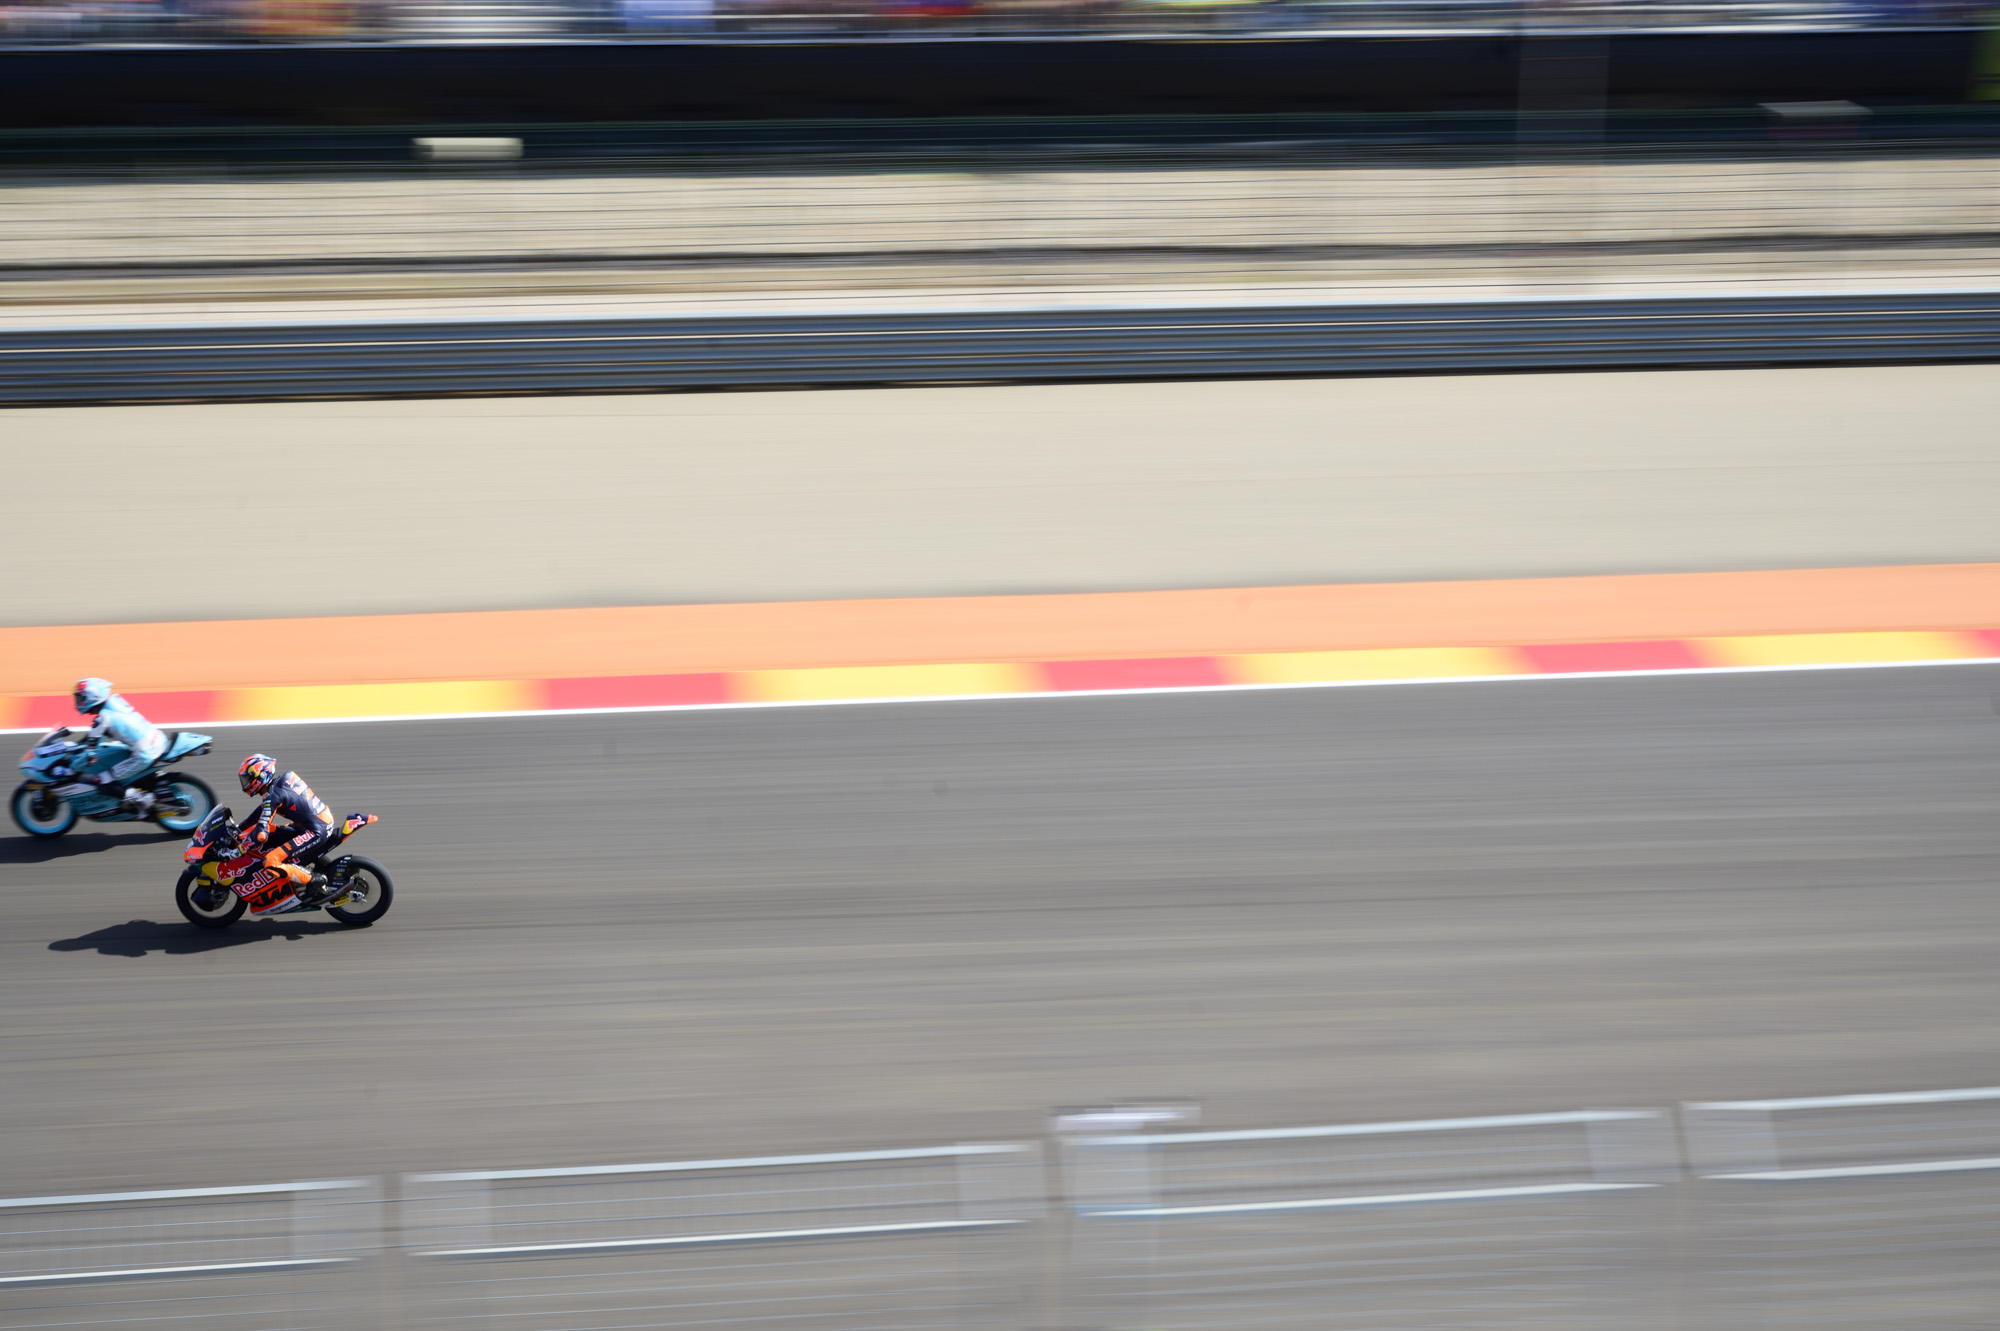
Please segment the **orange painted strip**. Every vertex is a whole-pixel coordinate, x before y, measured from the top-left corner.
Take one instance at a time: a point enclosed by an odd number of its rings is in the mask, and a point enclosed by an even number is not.
[[[218,701],[216,720],[289,720],[334,717],[428,715],[536,710],[541,707],[546,693],[538,681],[472,681],[393,684],[369,684],[239,689],[226,692]]]
[[[1240,683],[1272,684],[1494,676],[1536,673],[1528,662],[1517,653],[1503,649],[1476,647],[1422,647],[1318,652],[1237,655],[1224,658],[1226,675]]]
[[[962,696],[1012,696],[1103,689],[1122,691],[1440,680],[1576,673],[1640,673],[1750,667],[1780,668],[2000,659],[2000,630],[1732,636],[1703,639],[1488,646],[1390,648],[1098,661],[945,663],[781,669],[712,674],[288,686],[135,695],[133,701],[162,723],[198,726],[207,722],[316,720],[508,713],[625,707],[668,708],[740,703],[792,703]],[[67,694],[0,698],[0,730],[44,727],[76,722]]]
[[[0,628],[0,694],[56,693],[87,672],[132,691],[427,681],[541,679],[929,663],[1087,660],[1400,648],[1714,638],[1778,634],[1964,630],[2000,624],[2000,564],[1036,596],[558,610],[230,622]]]
[[[1739,636],[1698,639],[1692,644],[1697,655],[1708,664],[1723,666],[1779,666],[1961,659],[1989,655],[1983,644],[1965,634],[1932,632],[1878,632],[1862,633]]]
[[[745,701],[798,701],[1039,693],[1048,691],[1039,674],[1023,664],[1002,663],[998,664],[930,664],[753,671],[739,676],[735,695]]]

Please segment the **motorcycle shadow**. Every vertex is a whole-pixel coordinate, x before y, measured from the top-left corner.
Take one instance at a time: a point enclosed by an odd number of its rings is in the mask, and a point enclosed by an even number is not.
[[[140,835],[116,835],[104,832],[81,832],[54,838],[0,837],[0,864],[36,864],[101,852],[123,846],[145,846],[167,841],[185,841],[184,834],[152,829]]]
[[[202,930],[181,922],[165,923],[135,919],[124,924],[108,926],[75,938],[52,941],[48,950],[60,952],[94,951],[105,956],[140,958],[155,953],[179,957],[281,939],[292,941],[319,935],[358,932],[330,920],[273,920],[246,921],[226,930]]]

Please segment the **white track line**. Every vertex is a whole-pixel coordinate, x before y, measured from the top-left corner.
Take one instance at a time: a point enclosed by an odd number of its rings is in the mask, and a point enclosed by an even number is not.
[[[1931,660],[1722,667],[1686,667],[1651,670],[1560,672],[1377,679],[1205,685],[1022,692],[670,704],[612,707],[208,721],[160,723],[177,729],[374,723],[587,716],[667,712],[743,711],[810,707],[1062,699],[1427,685],[1567,681],[1600,679],[1761,674],[1934,667],[2000,666],[2000,656]],[[0,728],[0,734],[40,735],[50,726]]]
[[[1729,1181],[1781,1182],[1861,1178],[1977,1171],[2000,1169],[2000,1158],[1967,1158],[1959,1159],[1878,1165],[1780,1170],[1742,1173],[1708,1174],[1704,1178]]]
[[[1092,1217],[1113,1218],[1160,1218],[1306,1210],[1365,1208],[1449,1202],[1530,1198],[1646,1189],[1657,1185],[1642,1183],[1598,1183],[1592,1182],[1374,1195],[1252,1203],[1166,1207],[1086,1208],[1083,1213]]]
[[[628,1250],[835,1238],[893,1234],[967,1230],[1009,1226],[1021,1222],[1004,1219],[973,1219],[743,1232],[546,1244],[480,1247],[418,1251],[417,1256],[439,1258],[468,1258],[601,1253]]]
[[[43,1273],[0,1277],[0,1286],[20,1286],[29,1287],[103,1281],[135,1280],[220,1274],[238,1274],[345,1264],[358,1259],[347,1257],[318,1257],[144,1268],[131,1268]]]
[[[605,1166],[571,1167],[409,1174],[404,1177],[413,1183],[551,1179],[733,1169],[784,1167],[897,1160],[934,1159],[1023,1152],[1031,1148],[1018,1144],[977,1144],[932,1148],[741,1158],[727,1158]]]
[[[1380,1122],[1300,1128],[1188,1133],[1092,1136],[1079,1134],[1077,1141],[1092,1146],[1212,1143],[1360,1135],[1377,1135],[1503,1127],[1564,1125],[1660,1118],[1661,1110],[1586,1110],[1448,1119]]]
[[[353,1190],[367,1187],[369,1180],[330,1180],[261,1185],[211,1187],[191,1189],[5,1198],[0,1200],[0,1208],[37,1208],[120,1203],[132,1203],[217,1197],[286,1194],[331,1190]]]
[[[2000,1099],[2000,1086],[1930,1091],[1842,1095],[1754,1101],[1690,1103],[1684,1107],[1691,1110],[1752,1111],[1764,1112],[1839,1108],[1895,1106]]]

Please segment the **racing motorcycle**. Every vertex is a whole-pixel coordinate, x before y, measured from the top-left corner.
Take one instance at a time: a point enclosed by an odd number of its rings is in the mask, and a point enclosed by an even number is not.
[[[173,763],[209,752],[213,737],[192,732],[167,732],[168,746],[156,761],[128,785],[153,797],[149,807],[136,809],[82,777],[114,767],[131,756],[129,746],[113,741],[88,744],[85,731],[65,726],[51,730],[24,752],[18,763],[26,781],[13,792],[9,805],[14,822],[32,836],[50,838],[67,833],[81,817],[104,822],[147,820],[177,834],[197,827],[216,805],[215,792],[203,780],[190,774],[165,770]]]
[[[287,878],[259,886],[262,856],[244,855],[228,806],[212,809],[195,830],[183,857],[187,866],[176,883],[176,906],[190,923],[206,929],[224,929],[247,914],[260,917],[323,909],[343,926],[368,927],[386,914],[393,900],[393,886],[385,868],[373,859],[351,855],[330,858],[356,830],[378,821],[376,814],[349,814],[332,840],[304,865],[316,866],[325,879],[324,895],[309,901],[300,898],[297,887]]]

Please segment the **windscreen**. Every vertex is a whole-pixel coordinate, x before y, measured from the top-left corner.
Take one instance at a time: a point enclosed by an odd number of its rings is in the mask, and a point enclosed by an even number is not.
[[[215,839],[220,829],[225,825],[230,816],[230,810],[225,806],[219,806],[212,809],[197,827],[191,838],[191,843],[204,845]]]

